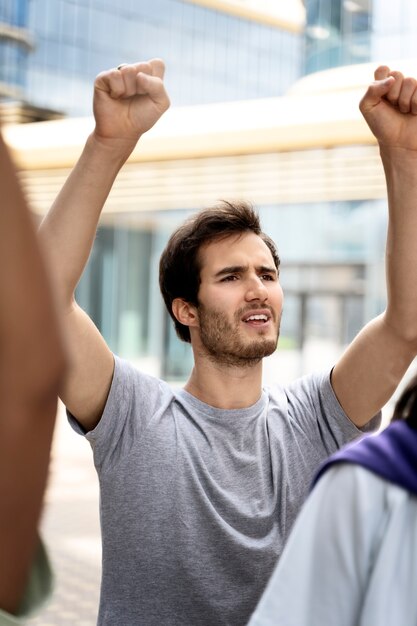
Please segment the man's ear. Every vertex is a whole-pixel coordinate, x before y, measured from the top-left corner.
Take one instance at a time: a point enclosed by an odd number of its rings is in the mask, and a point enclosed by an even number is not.
[[[195,306],[180,298],[175,298],[172,303],[172,311],[175,317],[179,322],[185,326],[192,327],[198,326],[198,318],[197,309]]]

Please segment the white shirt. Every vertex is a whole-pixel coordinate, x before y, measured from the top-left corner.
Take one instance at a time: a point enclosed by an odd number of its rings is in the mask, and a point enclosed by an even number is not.
[[[328,470],[319,481],[302,509],[278,564],[248,626],[417,626],[417,497],[403,489],[386,481],[360,466],[349,464],[337,464]]]

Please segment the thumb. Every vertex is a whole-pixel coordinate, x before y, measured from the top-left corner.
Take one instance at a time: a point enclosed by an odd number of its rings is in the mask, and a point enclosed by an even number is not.
[[[359,107],[362,113],[365,114],[370,111],[381,102],[382,98],[387,94],[395,82],[395,78],[393,76],[389,76],[381,80],[377,80],[370,85],[362,99],[361,99]]]

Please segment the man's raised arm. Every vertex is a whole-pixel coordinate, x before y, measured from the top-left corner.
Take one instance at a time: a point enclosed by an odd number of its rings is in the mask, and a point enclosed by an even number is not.
[[[141,135],[151,128],[169,106],[169,100],[163,85],[164,66],[161,60],[153,59],[148,62],[122,66],[99,74],[95,81],[93,107],[96,125],[88,140],[80,158],[41,226],[40,237],[53,273],[54,285],[65,324],[70,351],[70,366],[64,387],[60,395],[67,407],[87,430],[92,429],[99,420],[106,401],[113,373],[113,356],[91,320],[75,303],[74,292],[89,257],[101,211],[118,172],[131,153]]]
[[[369,87],[360,104],[361,112],[378,141],[387,183],[389,211],[389,223],[386,253],[387,307],[383,314],[368,324],[354,340],[333,370],[332,385],[341,404],[350,418],[359,426],[363,425],[388,401],[417,352],[417,81],[413,78],[404,78],[400,72],[391,72],[388,67],[382,66],[375,71],[375,82]]]

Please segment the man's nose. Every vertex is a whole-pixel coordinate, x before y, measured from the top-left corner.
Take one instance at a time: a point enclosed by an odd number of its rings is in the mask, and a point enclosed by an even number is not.
[[[263,302],[267,300],[268,296],[268,291],[264,282],[259,276],[254,276],[248,279],[248,283],[246,293],[246,300],[249,301],[254,300],[258,300]]]

